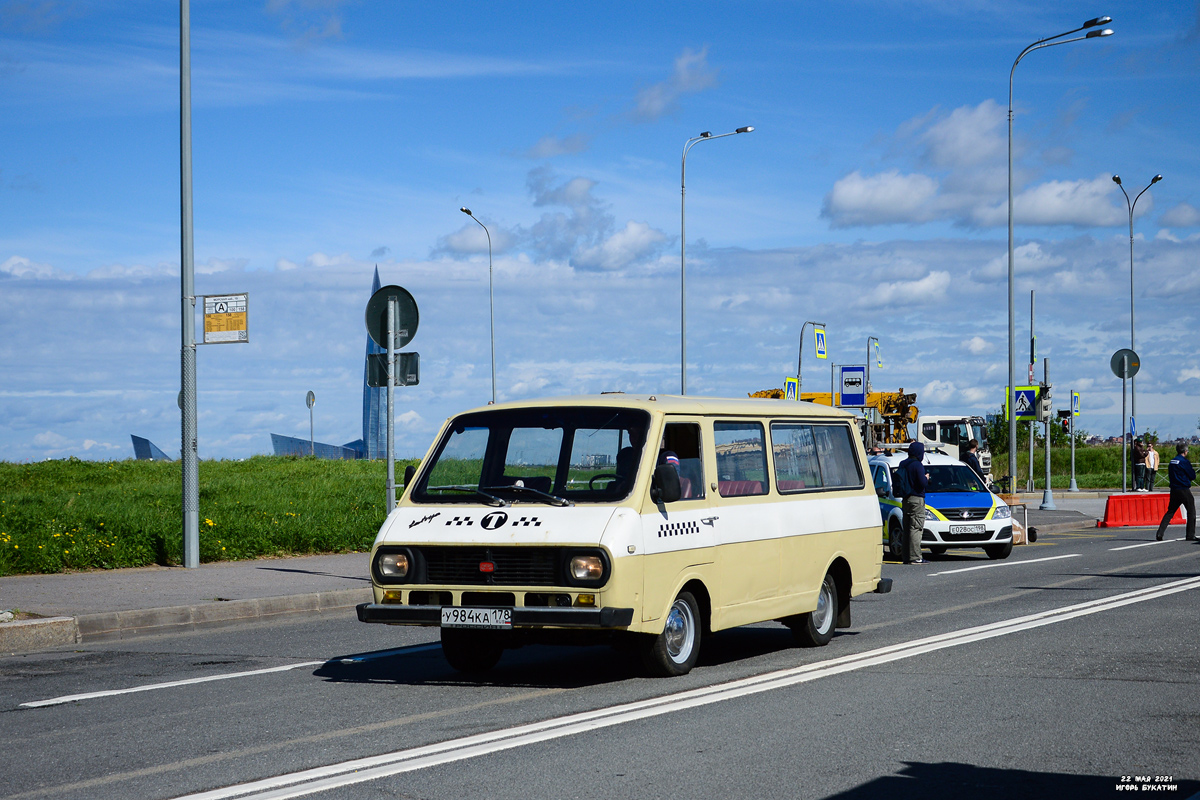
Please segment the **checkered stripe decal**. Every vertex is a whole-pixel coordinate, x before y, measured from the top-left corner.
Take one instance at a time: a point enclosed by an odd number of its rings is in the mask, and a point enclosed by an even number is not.
[[[540,527],[541,523],[540,519],[537,517],[522,517],[515,520],[511,523],[514,527],[520,526],[527,527],[531,526]]]
[[[457,526],[472,526],[475,522],[469,517],[461,516],[455,516],[446,520],[445,525],[450,526],[452,525]]]
[[[659,526],[657,535],[659,538],[685,535],[699,532],[699,524],[695,521],[666,523]]]

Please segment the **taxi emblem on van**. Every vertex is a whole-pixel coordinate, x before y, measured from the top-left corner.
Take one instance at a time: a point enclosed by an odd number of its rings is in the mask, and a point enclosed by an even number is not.
[[[504,512],[497,511],[488,514],[483,517],[480,524],[485,530],[494,530],[503,526],[508,521],[508,515]]]

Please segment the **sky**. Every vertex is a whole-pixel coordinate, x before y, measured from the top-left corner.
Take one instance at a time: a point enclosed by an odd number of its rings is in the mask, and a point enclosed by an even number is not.
[[[1109,14],[1114,35],[1032,51],[1014,71],[1014,172],[1018,383],[1028,362],[1030,291],[1036,289],[1035,330],[1060,406],[1071,389],[1083,397],[1078,427],[1107,437],[1121,432],[1121,383],[1108,368],[1111,353],[1130,344],[1130,297],[1135,310],[1138,427],[1170,437],[1195,434],[1200,416],[1200,105],[1200,13],[1195,2],[960,2],[426,3],[353,0],[192,0],[191,11],[196,294],[249,293],[250,343],[197,348],[200,458],[241,458],[271,451],[270,433],[308,437],[307,391],[313,390],[315,439],[338,444],[360,438],[365,309],[373,273],[412,292],[420,309],[419,331],[407,349],[421,353],[421,385],[397,390],[397,456],[421,457],[444,418],[491,400],[488,240],[458,208],[468,206],[492,234],[497,391],[500,400],[614,391],[664,394],[680,392],[680,167],[688,138],[754,125],[754,132],[701,142],[686,157],[688,394],[732,396],[779,386],[795,371],[803,322],[825,322],[831,359],[818,362],[806,337],[802,388],[828,388],[831,364],[864,364],[869,336],[880,339],[883,366],[871,368],[874,389],[915,391],[922,413],[987,414],[1000,408],[1007,379],[1007,88],[1013,61],[1027,45]],[[0,461],[131,458],[131,433],[178,454],[180,349],[179,5],[139,0],[0,0],[0,451]],[[1158,173],[1164,178],[1137,201],[1131,288],[1129,213],[1115,173],[1133,198]]]

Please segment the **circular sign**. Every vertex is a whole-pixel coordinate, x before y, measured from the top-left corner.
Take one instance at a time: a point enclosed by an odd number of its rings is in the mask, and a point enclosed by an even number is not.
[[[394,348],[401,348],[411,341],[417,330],[419,318],[417,305],[411,294],[401,286],[390,285],[379,288],[371,297],[368,302],[365,315],[366,327],[371,339],[379,346],[387,350],[387,323],[389,299],[396,298],[397,310],[395,326]]]
[[[487,530],[494,530],[503,526],[508,521],[508,515],[504,512],[491,512],[483,517],[481,521],[481,527]]]
[[[307,394],[306,399],[306,404],[307,408],[312,409],[315,403],[315,396],[314,392],[310,390]]]
[[[1110,361],[1110,367],[1114,375],[1119,378],[1132,378],[1137,374],[1140,368],[1140,360],[1137,354],[1131,349],[1125,348],[1114,353]]]

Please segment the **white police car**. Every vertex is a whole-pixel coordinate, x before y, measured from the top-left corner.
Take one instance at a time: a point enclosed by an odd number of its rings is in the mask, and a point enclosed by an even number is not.
[[[948,549],[982,547],[990,559],[1005,559],[1011,554],[1013,544],[1011,510],[1003,500],[990,491],[970,467],[955,458],[936,452],[926,452],[923,462],[929,481],[925,497],[926,516],[921,544],[935,554],[945,553]],[[896,468],[908,455],[903,452],[870,457],[869,462],[882,516],[884,543],[893,558],[902,559],[904,555],[904,532],[901,500],[896,489]]]

